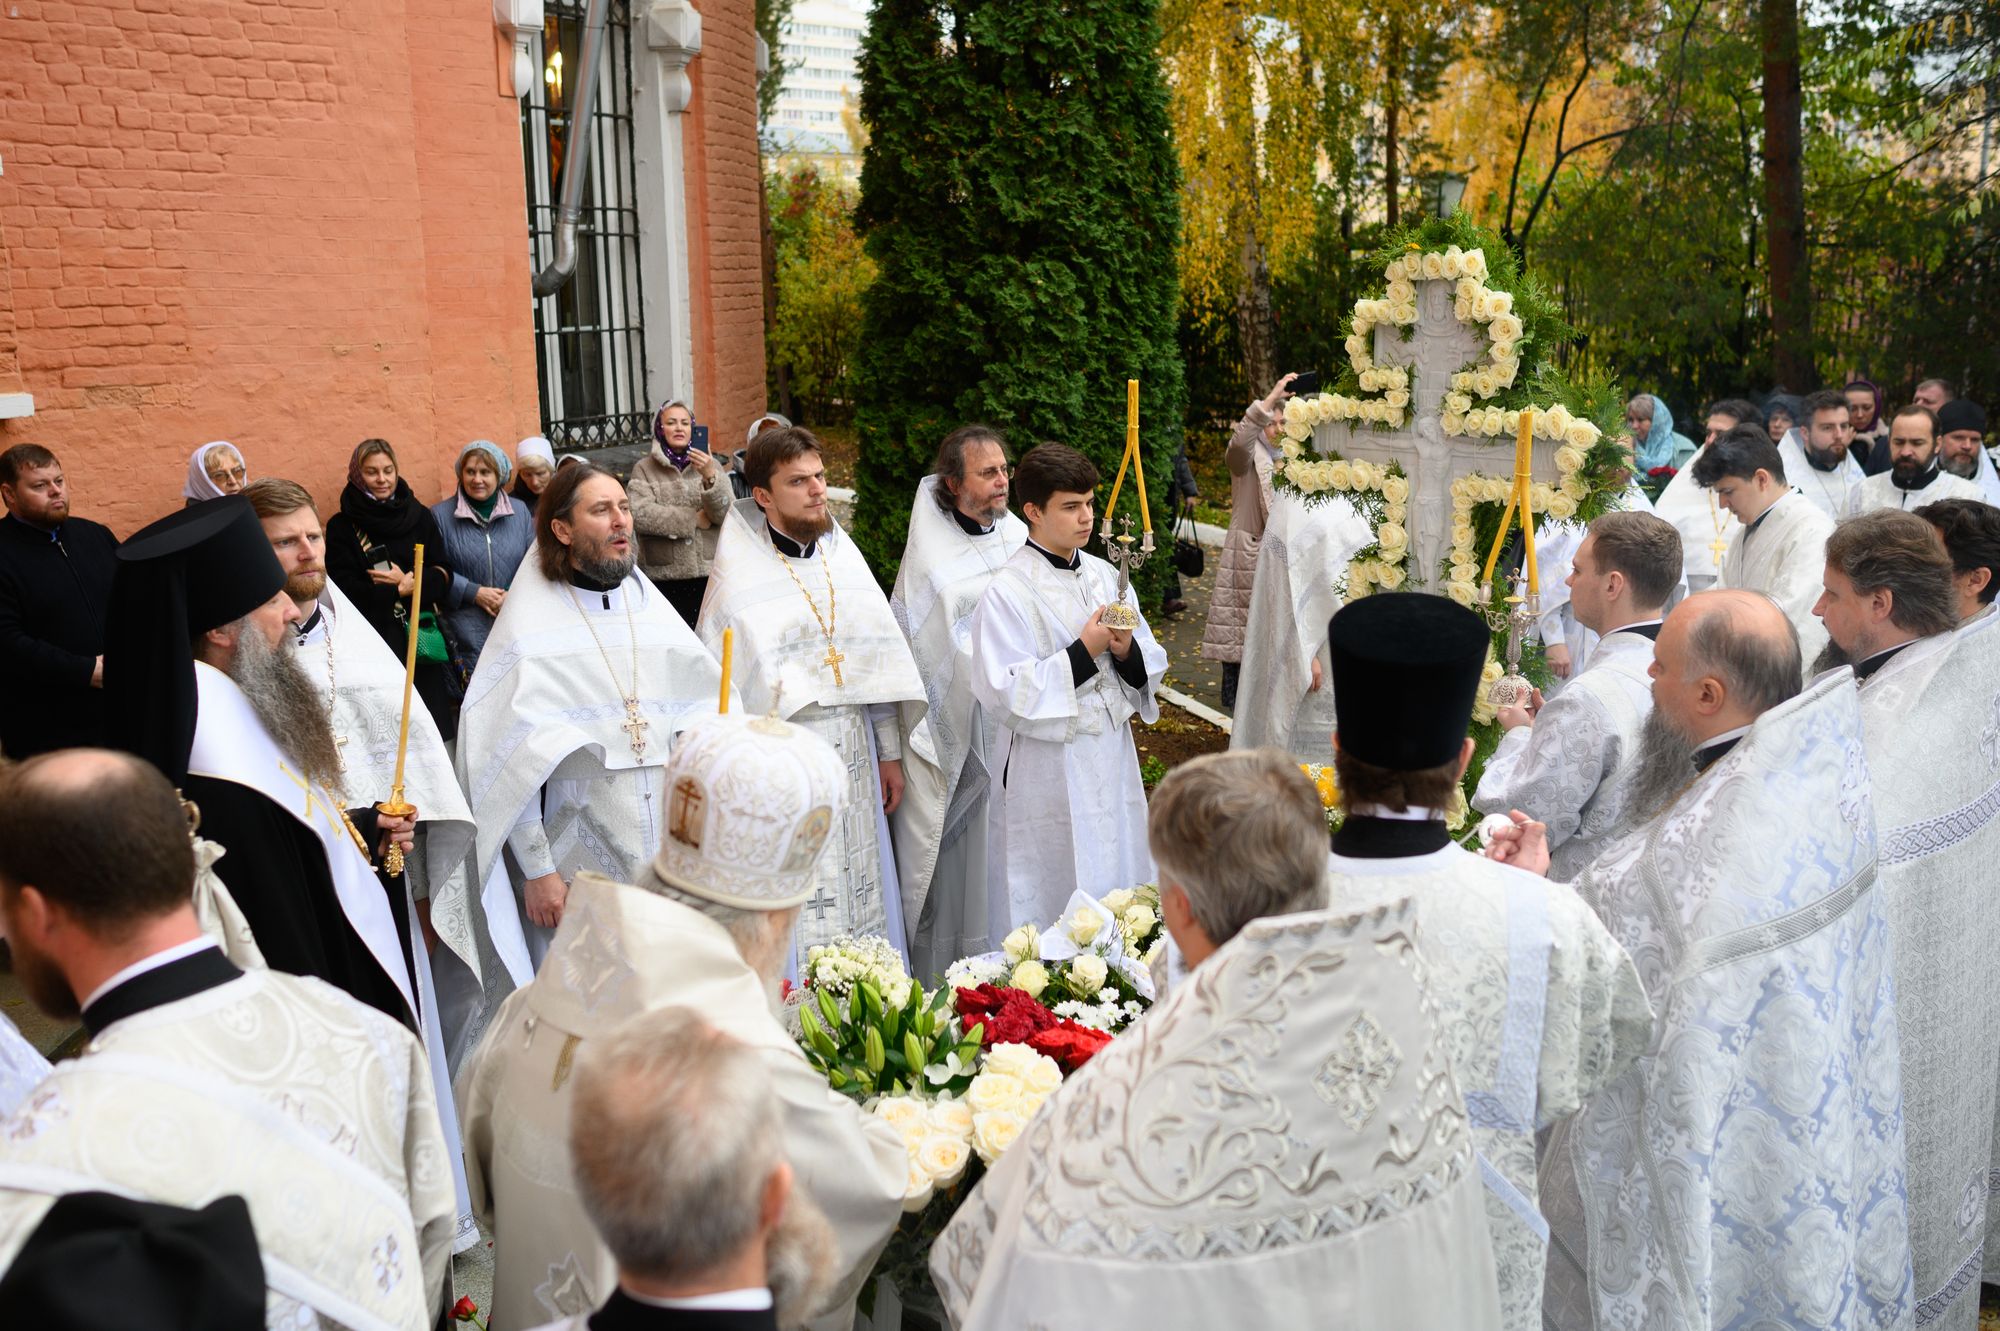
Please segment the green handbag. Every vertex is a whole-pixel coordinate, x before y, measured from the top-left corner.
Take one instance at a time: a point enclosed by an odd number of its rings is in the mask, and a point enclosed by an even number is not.
[[[441,664],[448,662],[450,658],[449,648],[444,634],[434,612],[424,611],[419,615],[417,660],[424,663]]]

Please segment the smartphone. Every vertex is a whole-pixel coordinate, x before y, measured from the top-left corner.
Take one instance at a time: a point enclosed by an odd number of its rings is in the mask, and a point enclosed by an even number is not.
[[[1289,386],[1289,390],[1295,397],[1320,392],[1320,377],[1317,371],[1300,372]]]
[[[697,424],[691,428],[691,448],[706,453],[711,452],[710,441],[710,430],[707,425]]]

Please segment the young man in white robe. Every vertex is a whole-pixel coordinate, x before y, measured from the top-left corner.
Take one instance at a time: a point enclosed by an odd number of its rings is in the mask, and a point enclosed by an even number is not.
[[[919,726],[928,698],[909,644],[859,549],[830,515],[821,441],[800,427],[765,430],[749,445],[743,467],[752,498],[737,501],[724,521],[698,626],[703,643],[720,656],[724,631],[733,631],[733,680],[753,714],[775,713],[813,731],[835,748],[848,772],[849,791],[831,850],[822,862],[820,887],[798,917],[797,958],[801,971],[809,949],[844,935],[885,937],[907,957],[909,939],[890,819],[904,796],[903,729]]]
[[[2000,594],[2000,507],[1982,502],[1946,499],[1914,511],[1938,531],[1953,567],[1953,577],[1961,625],[1991,615],[1996,594]]]
[[[1908,511],[1932,502],[1953,498],[1984,500],[1985,496],[1978,484],[1942,469],[1936,416],[1926,408],[1913,405],[1901,409],[1891,421],[1888,448],[1891,461],[1890,470],[1865,478],[1851,493],[1846,513],[1856,515],[1883,508]]]
[[[650,581],[635,569],[635,543],[629,501],[617,478],[590,464],[562,467],[537,502],[536,545],[517,573],[467,688],[459,722],[457,764],[478,828],[477,871],[485,923],[513,985],[525,985],[542,962],[576,876],[586,870],[632,882],[657,849],[667,812],[660,776],[676,732],[718,705],[721,669]]]
[[[1327,666],[1323,628],[1342,603],[1336,591],[1354,554],[1375,540],[1372,528],[1345,503],[1309,505],[1288,491],[1277,491],[1260,540],[1230,739],[1231,750],[1275,745],[1304,762],[1330,764],[1334,710],[1331,692],[1326,686]]]
[[[1844,521],[1828,542],[1824,592],[1818,609],[1832,638],[1821,664],[1850,663],[1860,686],[1864,742],[1881,844],[1879,882],[1892,936],[1901,1043],[1911,1239],[1916,1298],[1930,1325],[1972,1331],[1979,1319],[1976,1275],[1986,1248],[1977,1226],[1966,1224],[1966,1199],[1983,1192],[1994,1155],[1994,1122],[2000,1107],[2000,990],[1985,980],[1986,959],[2000,948],[2000,902],[1991,890],[2000,844],[1994,757],[2000,750],[2000,640],[1989,622],[1961,635],[1952,566],[1933,527],[1918,515],[1883,509]]]
[[[1683,539],[1684,569],[1690,591],[1706,590],[1716,585],[1723,547],[1740,526],[1735,517],[1696,481],[1694,467],[1715,439],[1747,421],[1762,427],[1762,416],[1752,404],[1737,399],[1714,403],[1706,419],[1705,441],[1682,465],[1654,503],[1654,513],[1675,525]]]
[[[1025,454],[1017,469],[1014,487],[1030,533],[983,595],[971,623],[972,692],[998,726],[992,763],[997,776],[989,813],[988,936],[999,940],[1018,925],[1052,923],[1075,890],[1096,895],[1152,881],[1153,865],[1145,843],[1146,798],[1128,722],[1136,715],[1149,724],[1158,718],[1156,693],[1168,662],[1131,595],[1138,628],[1118,631],[1103,623],[1105,608],[1117,597],[1117,575],[1110,563],[1082,551],[1093,531],[1093,493],[1100,475],[1086,456],[1062,444],[1043,444]]]
[[[1536,627],[1553,679],[1546,696],[1553,700],[1586,666],[1594,654],[1600,635],[1579,621],[1566,580],[1574,566],[1574,557],[1588,534],[1588,527],[1571,520],[1547,523],[1537,537],[1538,555],[1542,572],[1541,615]],[[1634,481],[1629,482],[1621,502],[1622,511],[1653,515],[1654,511],[1642,488]],[[1688,589],[1684,572],[1677,572],[1675,584],[1665,603],[1668,608],[1686,596]]]
[[[1634,804],[1649,820],[1611,844],[1574,886],[1634,957],[1660,1020],[1642,1059],[1545,1140],[1541,1200],[1552,1233],[1544,1315],[1552,1328],[1807,1326],[1845,1331],[1909,1325],[1913,1312],[1898,1030],[1887,903],[1875,888],[1876,830],[1857,694],[1846,671],[1801,689],[1797,638],[1786,616],[1761,593],[1728,590],[1695,594],[1669,615],[1656,648],[1655,701]],[[1494,854],[1527,869],[1547,865],[1539,826],[1525,819],[1494,839]]]
[[[80,1019],[90,1039],[83,1052],[51,1073],[3,1125],[8,1148],[0,1156],[0,1268],[8,1267],[64,1195],[96,1192],[195,1209],[235,1196],[247,1203],[262,1257],[263,1317],[271,1327],[330,1324],[424,1330],[445,1310],[454,1223],[449,1171],[424,1051],[397,1021],[317,980],[235,967],[202,931],[190,903],[196,865],[189,824],[177,792],[157,770],[127,754],[75,749],[37,758],[0,774],[0,920],[29,997],[52,1017]],[[76,1277],[101,1280],[113,1268],[101,1254]],[[167,1325],[162,1307],[138,1310],[136,1325]]]
[[[910,928],[911,973],[925,983],[939,976],[953,961],[991,950],[986,903],[988,812],[994,723],[972,696],[969,625],[974,608],[1002,564],[1026,540],[1026,527],[1007,507],[1009,462],[1003,439],[988,426],[968,425],[955,430],[942,441],[932,472],[919,486],[889,608],[906,635],[927,692],[928,709],[915,721],[904,717],[904,796],[890,823],[895,842],[906,927]]]
[[[1155,1328],[1159,1331],[1233,1326],[1495,1328],[1501,1315],[1475,1152],[1415,904],[1401,898],[1360,914],[1326,907],[1324,815],[1315,790],[1285,753],[1267,749],[1201,757],[1170,772],[1155,792],[1150,829],[1166,926],[1191,970],[1139,1023],[1070,1076],[967,1197],[931,1250],[930,1268],[951,1323],[961,1331],[1010,1331],[1033,1326]]]
[[[709,717],[686,733],[665,771],[671,811],[657,860],[630,885],[581,874],[544,966],[531,984],[510,996],[462,1079],[468,1162],[476,1199],[495,1237],[493,1331],[513,1331],[596,1309],[614,1294],[617,1263],[593,1223],[570,1166],[569,1146],[577,1054],[637,1013],[682,1007],[755,1050],[771,1081],[786,1150],[802,1191],[835,1225],[838,1280],[814,1311],[844,1325],[856,1292],[901,1214],[909,1163],[899,1133],[833,1091],[806,1059],[774,1009],[799,910],[821,888],[820,863],[832,850],[849,777],[836,752],[809,731],[773,718]]]
[[[1342,608],[1329,627],[1339,728],[1335,736],[1335,765],[1344,815],[1329,855],[1332,909],[1370,911],[1410,897],[1418,910],[1419,948],[1430,969],[1455,1078],[1466,1100],[1484,1182],[1486,1216],[1506,1331],[1538,1329],[1547,1233],[1537,1210],[1536,1134],[1576,1112],[1644,1051],[1652,1016],[1632,960],[1569,889],[1486,860],[1452,843],[1445,815],[1473,749],[1467,733],[1492,634],[1482,618],[1445,598],[1421,594],[1376,594]]]
[[[1766,595],[1784,611],[1799,638],[1803,660],[1810,663],[1827,641],[1823,626],[1811,612],[1821,590],[1825,543],[1835,521],[1789,487],[1778,451],[1761,429],[1745,426],[1731,431],[1708,446],[1689,468],[1700,485],[1712,491],[1717,502],[1736,517],[1740,526],[1728,539],[1716,588],[1750,590]]]
[[[1570,562],[1569,603],[1580,626],[1598,642],[1580,673],[1558,694],[1532,707],[1501,707],[1495,716],[1505,732],[1483,771],[1471,804],[1482,813],[1495,814],[1518,808],[1547,825],[1553,861],[1550,877],[1565,882],[1593,858],[1603,839],[1618,829],[1625,812],[1625,793],[1651,700],[1650,665],[1666,602],[1682,583],[1682,552],[1678,533],[1665,521],[1645,512],[1612,512],[1596,519]]]
[[[1837,520],[1846,514],[1853,492],[1865,478],[1864,470],[1849,448],[1854,432],[1844,395],[1834,389],[1822,389],[1803,398],[1800,422],[1777,441],[1789,484],[1829,517]]]

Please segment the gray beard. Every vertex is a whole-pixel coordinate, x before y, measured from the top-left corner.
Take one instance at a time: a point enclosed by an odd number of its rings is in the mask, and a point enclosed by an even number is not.
[[[767,1280],[773,1297],[776,1320],[781,1328],[800,1327],[822,1310],[837,1277],[835,1265],[837,1251],[833,1230],[826,1216],[802,1187],[793,1187],[782,1214],[766,1245]]]
[[[1664,811],[1665,806],[1685,787],[1693,776],[1696,745],[1656,707],[1648,713],[1642,732],[1630,797],[1634,823],[1649,820]]]
[[[978,509],[966,514],[969,519],[979,525],[990,527],[997,523],[1007,512],[1007,501],[1003,500],[985,509]]]
[[[270,645],[258,627],[239,621],[236,648],[226,672],[240,688],[272,740],[302,768],[304,776],[344,800],[340,754],[324,702],[289,647]]]
[[[1855,658],[1829,637],[1827,643],[1812,664],[1811,674],[1816,675],[1825,671],[1854,664]]]
[[[1976,455],[1960,460],[1942,459],[1940,464],[1943,471],[1965,480],[1976,480],[1978,473],[1978,461]]]
[[[585,577],[605,585],[615,585],[623,583],[631,574],[635,565],[636,553],[629,553],[621,558],[593,553],[589,555],[572,552],[572,566]]]

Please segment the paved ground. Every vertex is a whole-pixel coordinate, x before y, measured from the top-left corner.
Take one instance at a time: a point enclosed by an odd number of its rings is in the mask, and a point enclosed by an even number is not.
[[[1182,595],[1189,607],[1174,616],[1163,615],[1156,603],[1145,606],[1148,620],[1168,656],[1167,685],[1225,713],[1230,710],[1221,706],[1221,665],[1202,658],[1199,653],[1220,552],[1211,548],[1207,554],[1207,567],[1201,580],[1182,578]]]

